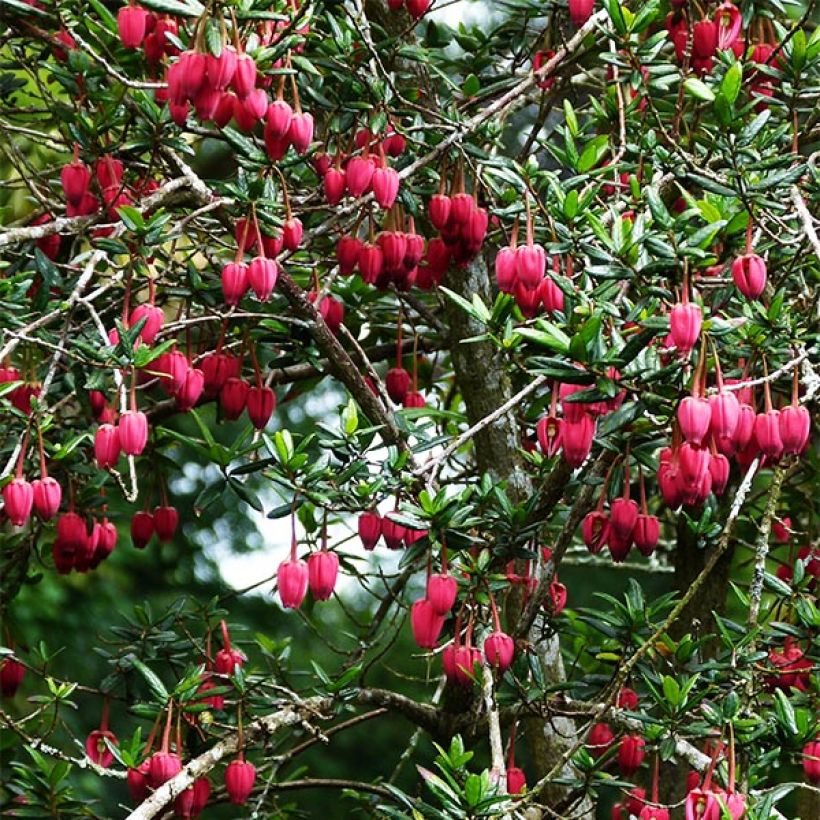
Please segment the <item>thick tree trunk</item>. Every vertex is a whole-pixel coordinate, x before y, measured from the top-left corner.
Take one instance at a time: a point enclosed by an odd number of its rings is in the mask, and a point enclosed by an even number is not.
[[[448,302],[446,308],[448,323],[451,330],[450,348],[457,384],[464,401],[468,421],[473,425],[494,411],[512,397],[512,388],[502,354],[489,342],[464,343],[465,339],[480,335],[485,329],[457,306]],[[521,452],[520,432],[514,408],[476,435],[474,442],[475,459],[478,470],[505,484],[507,492],[513,503],[518,503],[533,495],[534,489]],[[533,776],[540,778],[550,770],[574,742],[575,726],[571,720],[561,719],[560,723],[529,719],[524,726]],[[456,268],[448,274],[446,284],[450,289],[469,300],[476,294],[487,304],[492,304],[493,299],[486,261],[479,257],[466,269]],[[557,637],[544,641],[539,634],[532,634],[531,643],[540,663],[544,679],[550,683],[561,683],[565,678]],[[548,784],[540,798],[548,805],[555,805],[567,796],[567,788]],[[456,695],[445,696],[445,708],[463,708]],[[577,818],[592,817],[586,806],[573,814]]]
[[[674,638],[679,638],[688,633],[692,633],[694,637],[700,637],[714,631],[715,627],[714,611],[721,612],[726,599],[734,549],[730,546],[718,560],[709,577],[690,601],[670,630]],[[674,554],[675,568],[675,587],[682,594],[688,590],[697,576],[701,573],[708,559],[708,551],[698,546],[697,542],[688,529],[683,515],[678,517],[677,534],[677,547]]]

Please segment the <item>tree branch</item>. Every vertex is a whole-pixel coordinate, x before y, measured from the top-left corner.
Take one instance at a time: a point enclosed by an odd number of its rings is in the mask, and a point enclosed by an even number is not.
[[[151,795],[129,814],[126,820],[149,820],[158,814],[197,779],[205,775],[217,765],[221,760],[237,751],[238,747],[238,733],[233,733],[187,764],[180,773],[154,791]],[[245,744],[249,744],[265,736],[273,734],[286,727],[302,723],[332,708],[332,700],[324,697],[314,697],[297,705],[288,704],[271,714],[250,723],[244,729]]]

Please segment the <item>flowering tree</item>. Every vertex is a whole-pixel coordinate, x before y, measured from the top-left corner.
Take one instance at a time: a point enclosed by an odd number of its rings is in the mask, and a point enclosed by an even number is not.
[[[327,811],[397,817],[557,817],[816,818],[820,791],[817,458],[808,441],[820,383],[816,345],[818,76],[820,45],[811,3],[537,3],[430,5],[429,1],[148,0],[121,6],[96,0],[2,0],[3,202],[0,365],[3,653],[0,662],[4,808],[15,817],[296,816],[304,793],[323,790]],[[148,594],[221,532],[238,549],[264,512],[291,549],[255,586],[272,587],[294,642],[250,629],[235,591],[177,600]],[[106,672],[32,627],[53,589],[88,595],[84,653],[96,649]],[[338,778],[309,762],[315,749],[389,725],[399,741],[392,758],[345,760]],[[131,618],[112,608],[139,573],[151,579]],[[309,397],[324,397],[331,411],[309,409]],[[94,595],[108,595],[112,609],[94,610]]]

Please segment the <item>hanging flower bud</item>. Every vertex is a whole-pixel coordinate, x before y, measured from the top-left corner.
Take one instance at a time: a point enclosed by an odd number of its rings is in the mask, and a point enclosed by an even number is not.
[[[176,393],[176,406],[179,411],[186,412],[194,408],[201,398],[204,388],[204,373],[198,368],[189,368],[186,372],[185,380]]]
[[[14,657],[9,655],[4,655],[0,660],[0,693],[4,697],[13,697],[16,693],[25,675],[25,666],[18,660]]]
[[[338,575],[339,565],[339,559],[336,553],[324,550],[310,554],[307,562],[308,570],[308,581],[311,592],[315,599],[321,601],[329,600],[334,591]]]
[[[118,423],[119,442],[123,453],[135,456],[141,454],[146,446],[148,434],[148,423],[146,415],[140,411],[126,411],[120,415]]]
[[[693,57],[703,60],[713,57],[717,50],[718,38],[718,28],[714,21],[705,19],[694,23],[693,28],[693,36],[692,51]]]
[[[572,468],[580,467],[590,453],[595,432],[595,422],[589,414],[584,414],[581,420],[573,423],[565,420],[561,432],[563,452],[564,458]]]
[[[660,532],[660,523],[657,517],[653,515],[643,514],[639,514],[632,535],[635,546],[641,554],[648,557],[653,553],[658,543]]]
[[[782,455],[784,446],[780,436],[780,412],[774,408],[765,412],[757,414],[754,427],[754,437],[761,452],[772,459],[777,460]]]
[[[375,169],[374,163],[370,157],[354,156],[348,162],[346,168],[346,176],[348,189],[351,195],[355,197],[360,197],[370,189]]]
[[[162,388],[170,395],[176,395],[184,385],[189,369],[189,363],[186,357],[182,352],[175,350],[161,354],[149,367],[150,371],[158,375]]]
[[[150,765],[148,776],[149,785],[155,790],[174,777],[182,770],[182,762],[179,756],[175,753],[164,751],[158,751],[150,758]]]
[[[410,389],[412,379],[410,373],[401,367],[396,367],[389,370],[386,375],[385,382],[385,387],[390,398],[397,404],[401,404]]]
[[[737,428],[740,412],[740,404],[734,392],[723,390],[717,394],[710,396],[708,400],[710,409],[710,430],[716,444],[721,440],[730,442]]]
[[[576,27],[581,27],[592,15],[594,4],[594,0],[568,0],[568,6],[570,18]]]
[[[700,335],[702,323],[702,312],[699,306],[692,303],[685,302],[676,304],[672,309],[670,316],[670,332],[676,348],[684,355],[690,354]]]
[[[141,803],[148,796],[150,787],[149,784],[150,759],[146,759],[137,768],[129,768],[127,774],[127,787],[132,801],[136,803]]]
[[[455,651],[453,660],[454,662],[454,675],[455,683],[465,688],[471,688],[479,674],[475,668],[481,664],[481,652],[477,648],[468,646],[460,646]]]
[[[728,482],[730,471],[730,465],[728,459],[723,455],[719,453],[714,453],[710,456],[709,469],[712,481],[712,492],[717,496],[721,496],[725,490]]]
[[[246,404],[248,415],[253,425],[257,430],[261,430],[265,428],[271,417],[276,406],[276,397],[272,388],[264,386],[252,386],[247,393]]]
[[[489,665],[497,669],[502,672],[506,671],[512,664],[515,652],[515,645],[513,639],[504,632],[497,630],[488,636],[484,643],[484,654]]]
[[[230,306],[234,306],[238,304],[247,291],[249,286],[248,279],[248,267],[243,263],[227,263],[222,270],[221,277],[222,291],[226,305]]]
[[[148,544],[155,531],[155,527],[153,515],[147,511],[138,511],[133,515],[130,528],[132,541],[134,545],[137,549],[142,549]]]
[[[121,451],[118,428],[110,424],[102,424],[97,430],[95,434],[94,448],[95,458],[98,468],[106,470],[115,467]]]
[[[305,154],[307,151],[313,139],[314,123],[312,115],[306,112],[294,113],[291,118],[288,133],[289,140],[298,154]]]
[[[323,180],[324,193],[328,204],[335,205],[339,203],[344,195],[347,186],[345,172],[338,168],[330,168],[325,174]]]
[[[525,774],[522,769],[513,766],[508,768],[506,772],[507,788],[507,793],[513,795],[523,793],[527,787]]]
[[[382,533],[382,519],[374,509],[360,514],[358,520],[358,533],[363,545],[364,549],[370,551],[374,549]]]
[[[639,700],[637,693],[629,687],[623,687],[618,695],[617,702],[618,708],[630,710],[634,710],[637,708]]]
[[[88,192],[91,181],[91,171],[82,161],[76,159],[62,167],[60,176],[62,186],[67,202],[75,207],[79,207]]]
[[[155,531],[159,540],[163,542],[170,542],[173,538],[176,532],[179,521],[179,516],[177,510],[172,506],[159,506],[154,509],[153,516],[153,522]]]
[[[227,767],[225,773],[225,786],[231,803],[237,805],[245,805],[253,789],[256,777],[256,771],[254,765],[242,759],[235,759]]]
[[[45,475],[43,478],[33,481],[32,486],[33,508],[36,514],[44,521],[51,520],[56,514],[59,509],[62,497],[62,492],[61,485],[53,478]]]
[[[214,669],[218,674],[227,675],[233,675],[235,671],[235,667],[244,665],[246,659],[242,652],[236,649],[231,646],[230,636],[226,622],[223,620],[221,624],[223,639],[223,647],[216,655],[214,661]]]
[[[711,409],[709,401],[702,397],[688,396],[678,405],[677,417],[684,438],[692,444],[700,446],[708,433],[711,421]]]
[[[406,528],[388,514],[382,520],[381,525],[383,538],[387,547],[392,550],[403,549],[405,542]]]
[[[243,380],[237,377],[231,377],[227,379],[220,392],[219,400],[223,415],[228,420],[232,421],[238,419],[245,409],[250,388],[249,384]]]
[[[748,445],[753,438],[756,415],[753,408],[749,404],[741,403],[739,407],[738,422],[730,443],[720,438],[716,442],[717,446],[725,455],[730,456],[736,452],[741,451]]]
[[[233,79],[236,70],[238,57],[234,48],[230,46],[223,46],[218,57],[209,53],[206,57],[206,70],[208,85],[215,90],[221,91],[227,88]]]
[[[2,494],[5,507],[5,512],[13,526],[22,526],[29,519],[33,504],[33,487],[24,477],[17,477],[3,487]]]
[[[290,251],[294,251],[298,249],[302,241],[303,235],[303,227],[300,220],[292,217],[284,223],[282,233],[283,247]]]
[[[207,777],[200,777],[194,781],[192,786],[193,794],[193,799],[191,803],[191,817],[197,817],[202,813],[207,805],[211,791],[211,784]]]
[[[594,758],[598,758],[605,754],[612,746],[616,737],[609,725],[605,723],[595,723],[590,730],[587,739],[587,747],[590,753]]]
[[[610,531],[616,535],[619,539],[631,539],[638,517],[638,506],[636,502],[629,498],[620,497],[614,500],[611,505],[610,520]]]
[[[426,597],[435,613],[443,616],[450,612],[457,598],[458,586],[456,578],[444,572],[439,574],[432,574],[427,578]]]
[[[158,307],[152,304],[148,304],[144,303],[137,306],[130,315],[129,322],[129,328],[135,327],[140,321],[144,320],[144,323],[139,333],[139,338],[148,345],[152,345],[163,325],[164,321],[164,315],[162,310]]]
[[[253,58],[246,54],[238,55],[235,69],[231,84],[238,98],[245,99],[252,91],[256,87],[257,73],[257,67]]]
[[[383,267],[383,252],[381,247],[377,244],[364,243],[360,251],[358,263],[361,274],[364,281],[370,284],[375,284],[379,279],[381,275]]]
[[[116,526],[105,517],[102,521],[94,524],[94,538],[96,545],[91,561],[91,568],[95,568],[112,553],[116,545],[118,538],[118,532]]]
[[[371,183],[375,200],[383,209],[387,210],[391,208],[395,202],[397,197],[400,182],[398,172],[392,168],[387,167],[375,169]]]
[[[745,298],[752,300],[759,298],[765,289],[767,281],[767,271],[765,261],[758,255],[749,253],[738,257],[732,263],[732,277],[736,286]]]
[[[512,294],[515,289],[515,285],[517,277],[517,248],[510,246],[501,248],[496,256],[495,263],[495,271],[496,281],[500,290],[505,293]]]
[[[810,783],[816,784],[820,784],[820,739],[815,739],[804,746],[802,752],[802,763],[804,772]]]
[[[358,262],[362,247],[362,242],[356,236],[344,235],[339,238],[336,248],[336,258],[339,265],[340,273],[346,276],[352,274]]]
[[[432,224],[437,230],[442,230],[447,226],[451,213],[451,199],[447,195],[441,194],[434,194],[431,198],[428,208],[429,217]]]
[[[258,300],[262,302],[268,301],[276,284],[278,276],[278,268],[275,260],[260,256],[253,259],[247,269],[247,280],[250,287],[254,292]]]
[[[283,607],[291,609],[298,609],[305,597],[308,585],[308,567],[304,560],[296,558],[281,562],[277,571],[277,579],[279,594]]]
[[[285,100],[277,99],[272,102],[268,107],[266,115],[266,134],[270,134],[273,139],[280,139],[285,137],[289,131],[293,114],[292,108]]]
[[[420,599],[411,606],[411,623],[414,640],[421,649],[432,649],[436,646],[444,624],[444,616],[438,614],[427,599]]]
[[[607,544],[612,560],[616,563],[621,563],[626,559],[631,549],[633,542],[631,533],[626,536],[614,531],[611,526]]]
[[[641,765],[645,756],[645,742],[644,738],[638,735],[627,735],[620,742],[617,755],[617,762],[620,773],[625,777],[631,777],[637,772]]]
[[[187,99],[194,100],[202,87],[205,83],[206,79],[207,62],[205,53],[189,50],[181,54],[179,59],[180,71],[180,84],[181,90]]]
[[[432,0],[406,0],[406,8],[409,15],[415,20],[421,19],[427,12],[431,4]]]
[[[145,37],[148,11],[132,3],[119,9],[117,20],[118,31],[121,41],[126,48],[135,49],[141,45]]]
[[[546,255],[542,245],[530,243],[518,247],[516,251],[516,283],[520,282],[523,287],[529,290],[536,290],[544,279],[546,267]]]
[[[807,408],[794,404],[785,407],[780,411],[779,422],[779,431],[784,453],[798,455],[803,451],[809,439],[811,423],[811,418]]]

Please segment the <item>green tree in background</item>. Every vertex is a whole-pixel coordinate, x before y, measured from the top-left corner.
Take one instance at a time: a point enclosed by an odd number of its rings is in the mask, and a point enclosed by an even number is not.
[[[0,0],[0,208],[0,614],[0,812],[11,817],[206,817],[587,818],[721,820],[818,817],[820,774],[817,456],[810,439],[820,385],[817,333],[820,42],[814,2],[531,2],[146,0],[119,5],[101,0]]]

